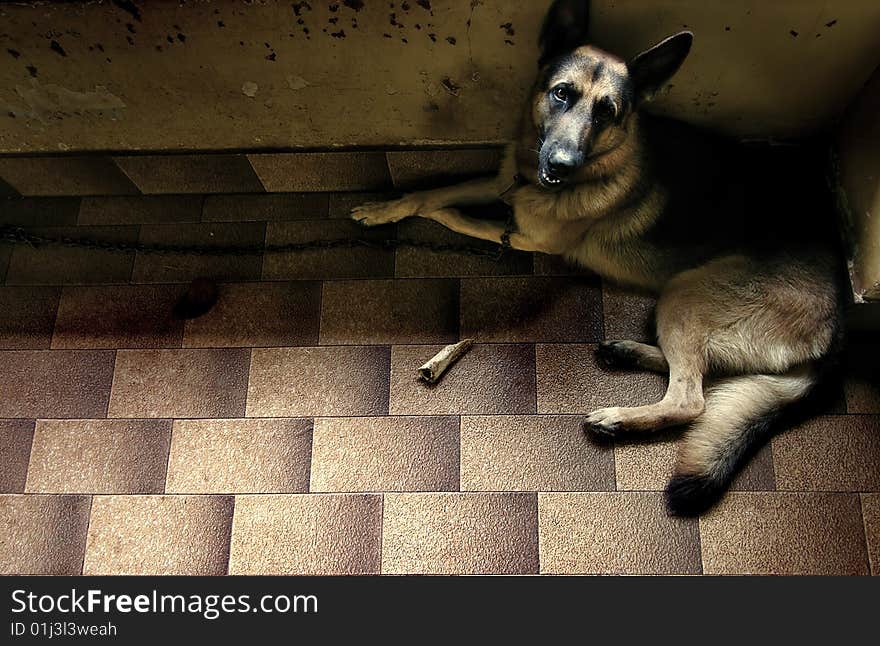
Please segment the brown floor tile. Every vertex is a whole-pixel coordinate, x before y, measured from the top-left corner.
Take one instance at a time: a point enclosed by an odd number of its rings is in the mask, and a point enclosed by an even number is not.
[[[431,251],[419,248],[400,248],[396,253],[395,275],[399,277],[448,277],[514,275],[532,275],[532,255],[523,252],[507,251],[499,258],[469,255],[463,253]],[[482,241],[455,233],[437,223],[419,218],[410,218],[397,223],[398,238],[444,244],[464,245],[495,252],[499,249],[499,245]]]
[[[469,177],[496,174],[500,166],[504,150],[500,148],[475,148],[469,149],[409,151],[388,151],[386,155],[391,176],[396,187],[407,190],[439,186],[452,183]]]
[[[174,426],[168,470],[167,491],[175,493],[284,493],[307,492],[309,485],[309,470],[312,440],[312,421],[308,419],[283,419],[261,420],[236,419],[232,420],[176,420]]]
[[[880,361],[880,343],[875,334],[871,336],[852,334],[848,342],[844,358],[846,370],[844,384],[846,407],[846,412],[862,414],[880,414],[880,379],[877,375],[877,366]]]
[[[247,417],[345,416],[361,416],[384,415],[388,413],[389,348],[380,346],[340,347],[255,349],[252,355],[247,402]]]
[[[660,494],[644,493],[539,493],[539,511],[541,572],[552,574],[699,574],[701,570],[699,534],[697,520],[668,517]]]
[[[89,575],[224,575],[227,569],[234,501],[232,496],[94,496],[83,573]]]
[[[374,495],[285,495],[237,496],[229,571],[232,575],[351,575],[379,573],[382,533],[382,497]]]
[[[0,224],[8,224],[26,227],[46,227],[75,225],[77,221],[77,216],[80,206],[80,197],[55,197],[53,198],[34,198],[0,199]]]
[[[773,438],[773,449],[777,483],[780,490],[810,491],[852,491],[873,492],[880,491],[880,416],[857,415],[814,418]]]
[[[416,494],[385,494],[382,563],[382,574],[532,574],[538,571],[536,494],[512,493],[489,494],[420,493]]]
[[[730,493],[700,521],[704,569],[706,574],[826,574],[843,575],[867,573],[865,538],[858,496],[843,494],[777,493]]]
[[[210,195],[205,198],[203,221],[227,221],[232,222],[310,220],[325,218],[328,213],[328,195],[311,193],[277,193],[271,194]]]
[[[65,287],[62,293],[52,340],[52,348],[169,348],[180,347],[183,336],[183,321],[173,318],[173,306],[186,289],[179,285],[145,285],[139,286],[120,285],[116,286],[99,286]]]
[[[862,513],[865,526],[871,573],[876,576],[880,575],[880,495],[876,494],[863,494],[861,497],[862,509]]]
[[[399,197],[399,193],[383,192],[337,192],[329,194],[329,218],[335,218],[348,219],[351,215],[351,210],[356,206],[369,202],[378,202],[387,201]]]
[[[665,439],[655,441],[633,442],[629,443],[621,442],[614,447],[616,467],[617,489],[623,491],[662,491],[671,477],[675,460],[677,441]],[[776,489],[774,475],[773,454],[770,444],[766,444],[744,467],[731,484],[730,489],[744,491],[771,491]]]
[[[654,310],[656,299],[649,295],[621,288],[606,282],[603,286],[603,307],[605,323],[605,338],[609,340],[631,340],[653,344],[657,342],[654,332]]]
[[[8,157],[0,158],[0,175],[22,195],[45,196],[135,194],[139,191],[128,178],[114,163],[112,159],[98,156],[72,156],[66,155],[58,157]]]
[[[16,198],[20,196],[20,195],[13,187],[0,177],[0,197],[7,198]]]
[[[49,421],[39,420],[36,425],[28,472],[26,491],[30,493],[51,493],[142,494],[163,492],[171,431],[171,422],[167,420],[53,420]]]
[[[114,351],[53,351],[0,351],[0,418],[82,418],[105,417],[113,374]]]
[[[602,315],[601,292],[597,281],[577,278],[522,277],[500,277],[480,279],[461,279],[461,321],[463,337],[476,337],[482,342],[594,342],[602,339]]]
[[[314,442],[312,457],[311,492],[405,491],[457,491],[459,486],[459,423],[456,417],[388,417],[384,418],[323,418],[315,421]]]
[[[846,410],[848,413],[865,414],[880,414],[880,383],[856,376],[851,376],[846,379],[844,386],[846,402]]]
[[[0,574],[55,575],[79,575],[81,571],[89,517],[90,496],[80,496],[0,495]]]
[[[600,367],[594,355],[595,346],[582,344],[538,345],[536,350],[537,362],[537,390],[538,412],[544,414],[585,414],[599,408],[622,406],[639,406],[659,401],[665,393],[667,377],[654,374],[626,371],[613,371]]]
[[[263,280],[308,279],[330,280],[330,279],[391,277],[394,273],[394,253],[383,249],[362,247],[333,249],[317,249],[294,253],[266,253],[263,268]],[[269,222],[266,236],[267,244],[290,244],[332,239],[362,239],[378,241],[395,238],[395,227],[388,226],[366,229],[352,221],[340,220],[324,220],[276,223]]]
[[[250,351],[242,349],[207,349],[199,350],[118,350],[109,407],[108,417],[155,418],[168,418],[241,417],[244,412]]]
[[[52,287],[20,286],[22,287],[0,286],[0,349],[43,349],[49,347],[61,289]]]
[[[534,275],[549,276],[579,276],[597,279],[597,275],[589,269],[575,264],[558,255],[552,255],[538,252],[533,254],[534,262]]]
[[[531,345],[486,345],[476,344],[433,386],[428,386],[417,379],[417,369],[444,346],[396,346],[392,348],[390,410],[392,415],[497,414],[526,414],[535,413],[534,350]]]
[[[24,491],[34,431],[34,422],[30,420],[0,420],[0,475],[0,493],[20,493]]]
[[[595,491],[614,490],[615,483],[613,450],[599,447],[588,439],[583,430],[583,418],[569,416],[487,416],[481,417],[462,417],[461,422],[461,487],[463,491],[483,490],[488,491]]]
[[[116,162],[143,193],[150,194],[161,193],[260,193],[265,190],[245,155],[231,154],[196,154],[194,155],[141,155],[114,158]]]
[[[56,285],[102,283],[129,283],[135,254],[121,252],[47,245],[35,247],[20,245],[15,247],[10,260],[6,278],[7,284],[43,284]],[[117,227],[81,227],[35,228],[28,231],[53,238],[63,238],[95,240],[106,242],[132,244],[137,241],[138,227],[121,226]]]
[[[459,287],[457,281],[439,279],[381,280],[329,281],[324,282],[321,319],[321,344],[451,343],[458,340],[458,305]]]
[[[202,205],[205,198],[200,195],[161,195],[159,196],[125,196],[91,197],[83,198],[79,213],[78,224],[83,225],[128,225],[197,222],[201,219]]]
[[[139,252],[135,261],[131,281],[144,283],[161,282],[186,282],[198,278],[210,278],[218,281],[257,280],[261,277],[262,255],[236,256],[225,255],[203,256],[187,254],[148,254]],[[233,245],[238,246],[262,246],[265,239],[265,223],[215,223],[211,224],[146,225],[141,228],[140,241],[147,244],[166,244],[178,246],[194,245],[212,247]]]
[[[378,190],[388,188],[391,182],[384,152],[328,152],[317,153],[250,154],[248,158],[268,192],[284,192],[299,191],[310,192]]]
[[[4,244],[0,243],[0,281],[5,282],[9,263],[13,249],[13,245]]]
[[[321,300],[321,283],[302,281],[289,283],[252,283],[224,284],[219,287],[219,300],[212,310],[200,317],[186,322],[184,347],[257,347],[280,346],[311,346],[318,343],[319,324]]]

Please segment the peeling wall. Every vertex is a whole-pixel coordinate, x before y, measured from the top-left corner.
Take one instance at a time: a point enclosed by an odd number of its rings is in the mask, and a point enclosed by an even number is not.
[[[114,1],[0,4],[0,154],[98,150],[137,151],[488,143],[503,141],[513,130],[520,105],[535,72],[536,32],[550,0],[337,0],[282,2],[208,0],[185,2]],[[695,31],[696,43],[690,58],[656,108],[745,137],[798,137],[823,126],[842,112],[880,60],[880,3],[870,0],[831,3],[817,0],[736,1],[660,0],[629,2],[595,0],[593,31],[597,43],[628,57],[666,35],[685,28]]]

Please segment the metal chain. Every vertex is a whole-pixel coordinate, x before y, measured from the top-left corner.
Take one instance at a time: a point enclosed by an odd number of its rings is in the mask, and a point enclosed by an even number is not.
[[[509,246],[509,240],[495,249],[466,244],[441,243],[410,239],[393,239],[373,240],[361,238],[333,238],[281,244],[231,245],[206,246],[202,245],[178,245],[151,243],[131,243],[62,236],[50,236],[34,233],[22,228],[9,225],[0,225],[0,243],[37,247],[46,246],[58,246],[127,253],[209,256],[253,256],[267,253],[280,254],[322,249],[370,248],[388,250],[403,248],[413,248],[445,253],[454,253],[491,258],[499,261]]]

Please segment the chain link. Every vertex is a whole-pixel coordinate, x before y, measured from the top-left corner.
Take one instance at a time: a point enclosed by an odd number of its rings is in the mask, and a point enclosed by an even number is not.
[[[9,225],[0,225],[0,243],[31,246],[36,248],[44,246],[57,246],[125,253],[208,256],[255,256],[267,253],[274,254],[296,253],[311,250],[331,249],[372,248],[387,250],[402,248],[412,248],[444,253],[452,253],[491,258],[498,261],[510,244],[500,244],[497,250],[468,244],[442,243],[411,239],[391,239],[373,240],[362,238],[333,238],[281,244],[231,245],[206,246],[202,245],[179,245],[148,243],[132,243],[63,236],[50,236],[34,233],[22,228]]]

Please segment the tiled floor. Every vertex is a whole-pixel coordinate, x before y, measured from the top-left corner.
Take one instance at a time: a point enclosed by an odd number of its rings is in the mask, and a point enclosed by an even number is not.
[[[0,573],[56,574],[149,573],[219,574],[478,573],[624,573],[669,574],[809,573],[880,574],[880,388],[854,372],[822,415],[773,440],[737,479],[730,496],[699,521],[668,518],[660,496],[674,456],[674,435],[635,445],[599,446],[582,434],[583,415],[598,406],[649,402],[662,394],[665,380],[657,375],[607,372],[593,358],[594,345],[605,338],[646,338],[651,300],[610,286],[547,257],[512,253],[500,261],[413,251],[327,250],[292,256],[233,258],[158,256],[0,246]],[[213,244],[299,241],[315,237],[404,235],[444,241],[457,238],[429,222],[413,221],[366,233],[344,218],[347,208],[371,195],[305,194],[140,196],[30,199],[3,204],[0,221],[34,225],[55,234],[97,236],[111,240]],[[202,275],[220,281],[220,302],[208,315],[186,322],[172,318],[172,308],[191,280]],[[445,343],[472,336],[478,342],[437,387],[417,383],[415,369]],[[202,182],[209,191],[213,170],[205,167]],[[174,178],[174,165],[158,169]]]

